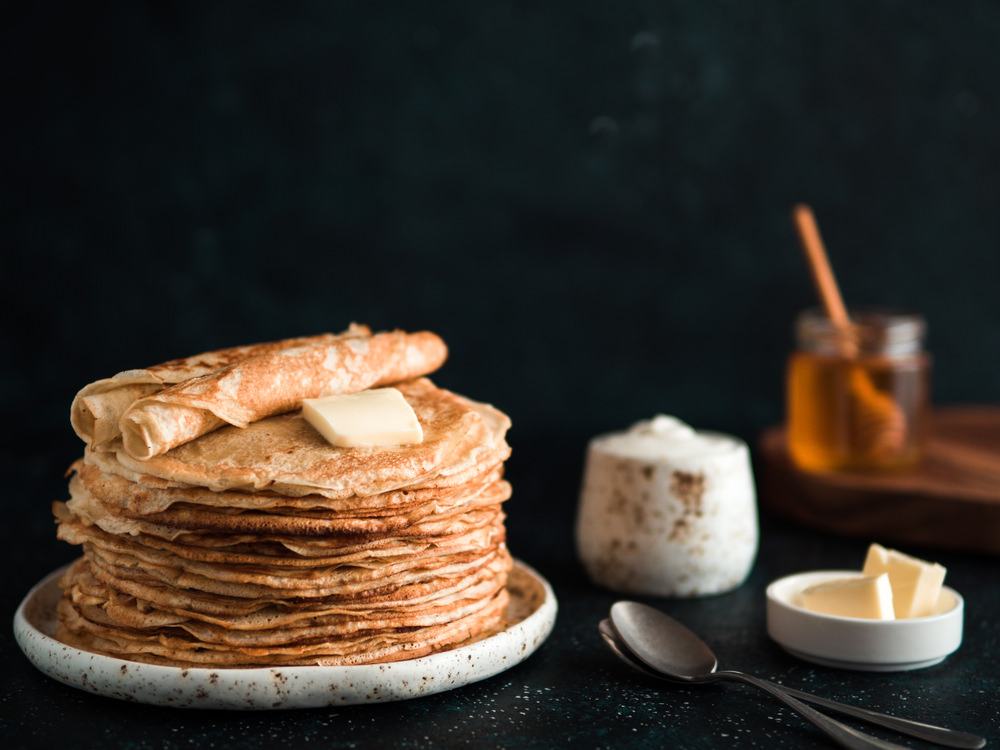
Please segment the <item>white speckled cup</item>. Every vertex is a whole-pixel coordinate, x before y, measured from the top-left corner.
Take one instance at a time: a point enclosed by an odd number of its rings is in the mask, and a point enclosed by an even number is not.
[[[757,555],[759,533],[755,487],[747,444],[729,435],[696,431],[672,417],[659,416],[650,421],[639,423],[627,431],[595,437],[588,447],[576,529],[577,552],[592,582],[622,593],[669,597],[692,597],[722,593],[740,586],[748,575]]]

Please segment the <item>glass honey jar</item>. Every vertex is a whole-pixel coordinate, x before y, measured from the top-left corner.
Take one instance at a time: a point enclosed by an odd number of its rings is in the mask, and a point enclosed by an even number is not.
[[[838,326],[819,308],[801,312],[795,323],[797,348],[788,358],[786,386],[787,439],[790,456],[797,467],[811,471],[877,472],[909,468],[919,462],[925,445],[930,397],[931,356],[924,350],[925,322],[919,314],[898,311],[865,309],[849,310],[850,325]]]

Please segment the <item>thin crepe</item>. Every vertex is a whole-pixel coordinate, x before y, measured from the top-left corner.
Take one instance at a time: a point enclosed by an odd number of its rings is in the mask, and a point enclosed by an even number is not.
[[[117,424],[125,453],[139,460],[148,460],[228,424],[243,428],[260,420],[298,409],[303,399],[359,391],[409,380],[434,371],[445,361],[448,351],[441,338],[430,332],[407,333],[399,330],[364,336],[363,329],[351,329],[343,335],[324,335],[289,347],[263,346],[252,354],[221,367],[160,388],[156,384],[142,381],[148,371],[136,371],[135,377],[115,376],[121,381],[115,389],[106,382],[89,386],[76,398],[73,413],[78,433],[96,450],[115,449],[118,438],[109,422],[124,407]],[[217,354],[208,356],[213,362],[225,359]]]
[[[421,378],[397,385],[421,423],[425,439],[419,444],[358,449],[334,449],[302,416],[300,411],[257,421],[243,429],[228,426],[148,460],[138,460],[123,450],[116,454],[85,452],[85,462],[98,464],[102,470],[143,484],[150,475],[171,483],[203,487],[216,491],[269,491],[291,496],[316,494],[331,498],[372,495],[403,488],[411,489],[459,485],[506,460],[511,451],[504,438],[511,419],[491,406],[436,387],[428,378]]]
[[[317,626],[260,631],[256,638],[245,631],[207,628],[186,620],[181,628],[174,617],[168,615],[166,621],[154,611],[150,612],[149,627],[139,628],[124,626],[110,616],[110,612],[123,613],[132,604],[126,600],[106,600],[100,591],[70,591],[59,603],[60,640],[72,646],[130,660],[170,666],[228,668],[274,666],[339,666],[380,663],[416,658],[483,637],[503,627],[509,595],[501,586],[492,597],[481,599],[477,606],[457,608],[457,617],[443,621],[423,618],[424,626],[400,626],[389,620],[355,618],[355,628],[345,628],[342,622],[321,623]],[[203,639],[205,635],[225,636],[229,643]]]
[[[191,379],[208,375],[230,365],[262,354],[316,344],[328,343],[338,338],[350,336],[371,336],[368,326],[353,324],[341,334],[322,334],[217,350],[165,362],[148,368],[127,370],[89,384],[79,391],[72,403],[70,419],[74,431],[93,450],[109,450],[121,436],[119,422],[125,411],[141,398],[157,393],[165,388]]]

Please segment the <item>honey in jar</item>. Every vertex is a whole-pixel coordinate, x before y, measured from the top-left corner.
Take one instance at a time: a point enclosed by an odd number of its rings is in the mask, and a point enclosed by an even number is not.
[[[821,310],[806,310],[796,320],[797,350],[790,355],[787,371],[787,435],[790,457],[799,468],[811,471],[867,472],[906,469],[920,460],[925,440],[929,401],[931,358],[923,348],[925,325],[921,316],[911,313],[871,310],[851,311],[849,328],[837,327]]]

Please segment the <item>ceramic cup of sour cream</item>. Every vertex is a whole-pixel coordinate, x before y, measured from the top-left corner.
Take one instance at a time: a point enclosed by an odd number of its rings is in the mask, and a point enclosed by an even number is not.
[[[639,422],[626,431],[595,436],[588,445],[576,525],[577,552],[586,571],[593,583],[623,593],[668,597],[692,597],[723,593],[738,587],[745,581],[757,555],[759,532],[755,489],[748,447],[742,440],[725,434],[696,430],[674,417],[659,415],[651,420]]]

